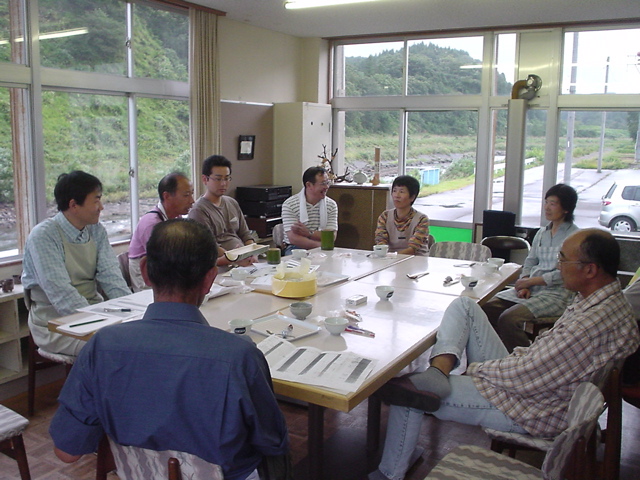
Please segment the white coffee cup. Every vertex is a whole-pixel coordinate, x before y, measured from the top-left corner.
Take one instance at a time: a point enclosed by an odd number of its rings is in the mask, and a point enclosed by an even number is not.
[[[374,245],[373,247],[373,251],[375,256],[381,258],[386,256],[388,252],[388,245]]]
[[[233,319],[229,321],[229,325],[231,332],[239,335],[243,335],[247,333],[253,323],[253,321],[249,319]]]

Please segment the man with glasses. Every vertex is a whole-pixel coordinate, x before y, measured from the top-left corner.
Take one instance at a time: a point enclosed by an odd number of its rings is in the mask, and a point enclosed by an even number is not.
[[[294,248],[309,249],[321,246],[321,230],[334,230],[334,238],[338,229],[337,219],[338,215],[338,208],[336,202],[326,196],[331,184],[326,171],[323,167],[318,166],[309,168],[304,172],[302,180],[304,188],[298,193],[285,201],[282,208],[282,217],[285,236],[284,241],[287,245],[285,249],[285,255],[290,254]]]
[[[228,265],[232,263],[223,255],[225,251],[230,250],[254,243],[254,241],[238,202],[231,197],[225,195],[229,188],[231,180],[231,163],[226,157],[219,155],[213,155],[204,160],[202,170],[202,178],[206,191],[197,201],[189,212],[188,217],[197,221],[207,226],[214,236],[219,246],[218,266]],[[250,257],[238,263],[245,265],[250,265],[254,257]]]
[[[617,276],[620,254],[618,243],[609,232],[597,229],[586,229],[574,233],[564,241],[557,259],[565,287],[577,293],[576,297],[551,329],[539,335],[530,347],[516,347],[510,355],[481,308],[469,297],[461,297],[453,301],[445,312],[431,356],[431,366],[425,371],[392,379],[378,391],[383,401],[391,404],[385,447],[379,469],[369,475],[369,480],[402,479],[410,466],[420,456],[422,449],[417,446],[423,412],[430,412],[439,419],[481,426],[507,432],[527,433],[539,437],[554,437],[566,428],[568,404],[579,383],[587,381],[611,360],[625,358],[637,349],[640,339],[632,308],[624,298]],[[448,375],[458,365],[465,349],[468,363],[465,375]]]

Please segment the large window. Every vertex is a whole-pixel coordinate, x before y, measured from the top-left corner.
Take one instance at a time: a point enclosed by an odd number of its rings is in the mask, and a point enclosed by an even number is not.
[[[19,2],[12,0],[0,0],[0,62],[25,63],[24,18],[24,10]]]
[[[0,62],[23,63],[33,70],[29,76],[14,66],[4,70],[0,80],[0,214],[2,218],[0,233],[0,257],[18,256],[32,225],[55,213],[53,187],[60,173],[81,169],[98,176],[102,182],[105,208],[101,218],[112,240],[128,238],[139,217],[157,197],[156,186],[161,177],[174,170],[192,176],[189,146],[188,73],[188,18],[186,11],[147,1],[99,0],[0,0]],[[20,198],[29,195],[29,211],[16,215],[16,209],[25,208]],[[23,25],[33,25],[40,30],[34,35],[24,31]],[[29,64],[28,58],[40,59],[40,64]],[[24,36],[33,38],[33,42],[24,42]]]
[[[73,70],[97,72],[121,75],[126,75],[126,3],[122,1],[106,0],[39,0],[40,44],[42,66]]]
[[[638,117],[640,113],[640,57],[637,40],[640,36],[640,28],[633,26],[606,29],[560,29],[484,32],[461,36],[387,38],[365,44],[343,39],[335,44],[334,93],[335,145],[344,155],[344,166],[351,170],[372,170],[373,146],[383,146],[382,165],[398,169],[382,181],[404,173],[415,175],[424,186],[416,206],[428,214],[433,224],[471,229],[473,222],[481,222],[483,209],[514,209],[523,226],[543,225],[542,196],[556,182],[570,183],[578,192],[580,199],[575,220],[580,227],[597,226],[605,201],[601,199],[615,181],[640,185],[640,149]],[[530,96],[517,82],[533,74],[542,78],[542,88]],[[528,102],[517,121],[508,122],[511,97]],[[505,178],[515,178],[523,188],[515,188],[518,198],[504,198]],[[506,158],[507,142],[518,145],[511,158]],[[515,172],[515,177],[505,177],[505,171]]]
[[[562,86],[562,94],[584,94],[607,93],[611,94],[640,93],[640,53],[638,49],[638,39],[640,39],[640,28],[633,29],[565,32]]]

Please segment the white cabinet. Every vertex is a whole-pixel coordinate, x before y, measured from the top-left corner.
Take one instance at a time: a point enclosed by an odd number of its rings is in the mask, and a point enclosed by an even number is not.
[[[331,149],[331,106],[327,104],[320,104],[303,102],[274,104],[274,155],[273,159],[274,169],[273,183],[279,185],[292,185],[294,195],[302,188],[302,174],[309,167],[319,165],[321,161],[317,156],[323,154],[323,145],[327,146],[327,154],[330,155]]]
[[[21,285],[16,285],[13,292],[7,293],[0,292],[0,384],[10,381],[27,374],[27,358],[29,329],[27,321],[28,317],[28,312],[23,300],[23,289]]]

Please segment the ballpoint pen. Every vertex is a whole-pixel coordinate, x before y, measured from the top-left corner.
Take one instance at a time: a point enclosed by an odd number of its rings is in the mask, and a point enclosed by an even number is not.
[[[107,320],[106,318],[101,318],[103,319],[100,319],[84,322],[71,325],[67,326],[70,328],[82,326],[100,322]]]
[[[129,308],[104,308],[103,311],[106,312],[130,312],[133,310]]]
[[[371,331],[363,329],[359,327],[352,325],[347,325],[346,329],[344,330],[347,332],[365,336],[373,338],[375,337],[375,333]]]

